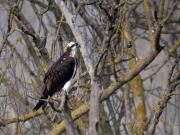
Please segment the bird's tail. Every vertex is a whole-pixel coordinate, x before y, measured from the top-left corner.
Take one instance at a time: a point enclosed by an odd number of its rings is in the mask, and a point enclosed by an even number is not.
[[[38,109],[42,107],[43,109],[47,103],[46,100],[45,102],[43,98],[41,98],[33,109],[33,111],[37,111]]]
[[[43,92],[41,97],[36,105],[33,109],[33,111],[36,111],[41,108],[44,109],[47,104],[46,98],[47,99],[48,98],[47,89],[45,85],[44,85],[42,89]]]

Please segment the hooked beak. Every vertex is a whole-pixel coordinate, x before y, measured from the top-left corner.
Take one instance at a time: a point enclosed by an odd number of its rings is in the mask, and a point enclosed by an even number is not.
[[[80,44],[76,43],[77,48],[81,48]]]

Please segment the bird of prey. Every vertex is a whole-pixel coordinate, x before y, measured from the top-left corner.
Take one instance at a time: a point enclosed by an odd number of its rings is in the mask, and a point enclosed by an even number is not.
[[[43,92],[41,97],[39,101],[36,105],[33,110],[34,111],[38,110],[39,108],[43,108],[47,105],[46,98],[47,100],[49,96],[51,97],[52,95],[58,91],[63,90],[67,92],[68,92],[69,89],[71,85],[72,80],[74,77],[76,73],[78,65],[76,57],[75,57],[77,50],[80,46],[79,44],[74,42],[70,42],[67,46],[64,54],[49,68],[45,75],[44,79],[44,83]]]

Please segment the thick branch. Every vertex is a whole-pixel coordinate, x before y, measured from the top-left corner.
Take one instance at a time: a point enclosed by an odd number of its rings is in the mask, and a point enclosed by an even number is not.
[[[42,114],[43,114],[43,110],[41,109],[39,109],[39,110],[35,112],[31,112],[27,114],[19,116],[15,118],[4,120],[0,120],[0,126],[5,126],[12,123],[19,122],[24,122],[28,120],[38,116]]]
[[[89,120],[89,134],[97,135],[98,134],[99,124],[99,113],[100,105],[99,107],[100,103],[100,96],[101,88],[100,81],[98,77],[93,77],[95,78],[91,78],[91,87],[92,85],[91,89],[90,100],[90,105]]]
[[[144,9],[145,13],[148,26],[150,32],[152,32],[153,28],[153,19],[151,11],[151,5],[150,0],[144,0]]]

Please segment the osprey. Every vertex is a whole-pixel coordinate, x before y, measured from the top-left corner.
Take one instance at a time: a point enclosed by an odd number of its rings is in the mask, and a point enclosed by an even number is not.
[[[44,79],[44,83],[43,92],[41,97],[39,101],[36,105],[33,110],[35,111],[42,107],[43,108],[45,107],[47,103],[45,100],[50,96],[50,97],[53,96],[54,93],[61,90],[62,89],[67,92],[68,92],[69,89],[71,85],[72,80],[74,77],[76,73],[78,65],[77,60],[75,57],[76,52],[78,47],[79,49],[80,45],[74,42],[71,42],[67,45],[65,53],[49,68],[45,75]]]

